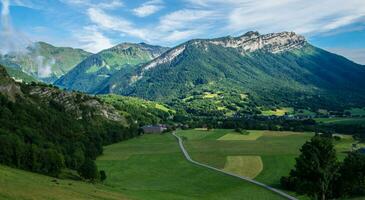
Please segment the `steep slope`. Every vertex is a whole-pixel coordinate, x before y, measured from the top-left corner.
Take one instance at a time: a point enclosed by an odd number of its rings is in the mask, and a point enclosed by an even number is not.
[[[111,92],[119,94],[142,97],[147,99],[164,101],[174,105],[182,106],[189,112],[203,114],[210,112],[217,114],[232,112],[255,113],[262,107],[291,106],[297,108],[307,108],[314,110],[321,108],[333,110],[340,110],[345,107],[358,106],[365,106],[365,67],[352,62],[341,56],[336,55],[310,45],[303,37],[291,32],[286,32],[261,35],[256,32],[249,32],[239,37],[229,37],[207,40],[195,40],[189,41],[174,48],[152,61],[130,72],[119,72],[114,75],[99,93],[106,93]]]
[[[150,45],[143,43],[138,44],[128,43],[123,43],[119,45],[90,56],[79,64],[72,70],[55,82],[55,85],[68,89],[81,91],[89,93],[94,93],[98,86],[107,81],[112,74],[119,70],[132,70],[136,65],[147,62],[155,58],[165,52],[168,48]]]
[[[90,53],[80,49],[75,49],[67,47],[56,47],[51,45],[44,42],[37,42],[27,48],[24,52],[15,52],[9,53],[0,57],[0,63],[7,66],[17,68],[38,79],[48,83],[52,83],[58,78],[66,73],[92,53]]]

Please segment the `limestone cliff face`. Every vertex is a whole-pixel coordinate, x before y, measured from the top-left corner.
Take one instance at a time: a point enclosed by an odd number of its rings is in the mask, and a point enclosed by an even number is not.
[[[207,41],[212,44],[220,45],[224,47],[228,47],[240,49],[243,52],[251,52],[262,49],[272,53],[277,53],[294,49],[303,47],[306,42],[304,37],[293,32],[289,32],[273,33],[261,35],[257,32],[249,32],[239,37],[230,37],[222,39],[215,39]]]

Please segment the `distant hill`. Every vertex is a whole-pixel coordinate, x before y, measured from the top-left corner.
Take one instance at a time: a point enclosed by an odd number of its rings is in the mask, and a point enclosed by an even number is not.
[[[11,67],[19,69],[28,74],[44,82],[49,83],[53,83],[57,79],[66,73],[91,54],[83,50],[66,47],[56,47],[47,43],[43,42],[36,42],[30,46],[22,52],[12,52],[2,56],[0,56],[0,63],[8,67]]]
[[[149,61],[157,57],[169,49],[165,47],[154,46],[143,43],[136,44],[132,43],[123,43],[114,47],[102,51],[96,54],[90,56],[80,63],[75,68],[55,82],[57,86],[71,90],[75,90],[89,93],[93,93],[99,89],[100,85],[108,81],[111,76],[119,70],[127,71],[132,70],[138,65]]]
[[[182,107],[190,113],[201,114],[210,114],[259,113],[263,108],[290,107],[317,110],[321,108],[332,110],[342,110],[346,107],[359,106],[365,106],[365,67],[357,64],[343,57],[315,47],[308,43],[305,38],[292,32],[286,32],[261,35],[256,32],[249,32],[239,37],[228,37],[205,40],[192,40],[175,47],[148,63],[128,71],[118,71],[100,88],[99,93],[113,93],[161,101],[177,107]]]
[[[37,79],[30,75],[24,72],[19,69],[11,67],[5,67],[6,70],[10,77],[11,77],[15,80],[19,82],[31,83],[32,82],[40,82]]]

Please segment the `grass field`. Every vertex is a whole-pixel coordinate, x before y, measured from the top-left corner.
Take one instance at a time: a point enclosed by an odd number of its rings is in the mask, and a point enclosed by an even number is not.
[[[148,135],[106,147],[104,155],[99,158],[97,163],[100,169],[106,170],[108,178],[105,183],[109,187],[116,191],[119,191],[131,198],[136,199],[160,200],[183,199],[280,199],[282,198],[266,190],[238,179],[221,174],[214,171],[193,165],[186,161],[179,149],[175,138],[169,133],[164,135]]]
[[[36,200],[81,199],[110,200],[117,199],[122,200],[126,199],[139,200],[202,200],[261,199],[273,200],[282,198],[264,189],[235,178],[201,167],[192,164],[186,161],[179,149],[175,138],[170,134],[162,135],[146,135],[123,142],[105,147],[104,155],[97,159],[99,170],[106,170],[108,178],[104,184],[91,184],[83,182],[67,180],[60,180],[45,176],[6,167],[0,165],[0,199],[13,200]],[[279,187],[279,181],[280,177],[287,174],[293,166],[301,145],[313,135],[309,133],[302,134],[287,132],[281,132],[262,131],[261,136],[254,140],[217,140],[228,133],[234,134],[233,130],[214,130],[210,131],[198,130],[185,130],[177,133],[185,138],[185,145],[194,159],[213,166],[230,171],[235,171],[275,187]],[[340,157],[344,157],[346,151],[350,149],[353,139],[349,137],[345,137],[335,145]]]
[[[246,135],[240,135],[237,133],[233,133],[233,130],[219,130],[204,131],[195,131],[187,130],[178,132],[179,135],[188,139],[185,142],[187,148],[193,159],[221,169],[224,169],[229,162],[229,158],[233,156],[254,157],[260,157],[262,161],[262,170],[260,169],[260,165],[251,165],[257,169],[251,169],[251,171],[261,171],[254,179],[280,189],[280,178],[289,174],[290,170],[294,167],[296,157],[298,156],[300,147],[315,134],[311,133],[282,132],[264,131],[248,131],[254,135],[261,135],[254,140],[245,140],[241,139],[231,140],[221,140],[226,137],[232,138],[232,134],[238,134],[234,138]],[[351,146],[355,141],[349,136],[344,136],[341,140],[335,143],[335,145],[340,161],[344,158],[347,152],[351,150]],[[200,135],[196,138],[194,134]],[[248,174],[251,172],[244,172]]]
[[[170,134],[163,135],[147,135],[116,144],[105,147],[105,151],[104,155],[98,158],[97,162],[99,169],[106,170],[108,178],[104,184],[91,184],[82,182],[67,180],[58,180],[54,182],[54,178],[10,168],[2,166],[0,166],[0,200],[62,200],[67,199],[74,200],[87,200],[92,199],[99,200],[122,200],[127,199],[140,200],[223,200],[247,199],[250,200],[262,199],[267,200],[284,199],[275,194],[255,185],[246,182],[202,167],[196,166],[186,161],[178,147],[176,139]]]
[[[285,108],[281,108],[274,110],[266,110],[262,111],[262,115],[267,116],[283,116],[287,113],[291,114],[292,113],[294,112],[294,109],[290,107],[283,107]]]
[[[330,124],[365,124],[365,117],[359,117],[357,118],[316,118],[315,121],[319,123]]]
[[[50,177],[11,168],[0,165],[0,199],[4,200],[77,200],[85,199],[106,200],[124,200],[129,199],[119,192],[112,191],[112,188],[110,188],[101,184],[91,184],[79,181],[61,180]]]

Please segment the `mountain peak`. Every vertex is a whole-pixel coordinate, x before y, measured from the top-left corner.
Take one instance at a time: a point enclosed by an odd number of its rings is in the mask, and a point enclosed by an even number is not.
[[[239,49],[242,53],[251,52],[258,50],[264,50],[273,53],[278,53],[289,50],[303,47],[306,42],[304,37],[293,32],[285,32],[265,34],[262,35],[255,31],[250,31],[238,37],[230,37],[222,39],[218,39],[208,40],[209,43],[217,45],[220,45],[224,47],[229,47]]]

